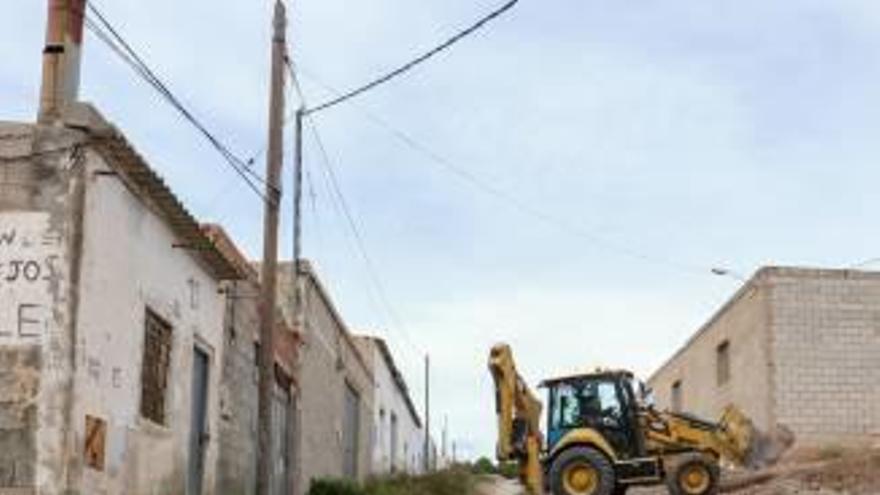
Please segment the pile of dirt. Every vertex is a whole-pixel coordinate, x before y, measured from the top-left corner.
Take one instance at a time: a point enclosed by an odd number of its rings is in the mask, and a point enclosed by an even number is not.
[[[796,459],[760,472],[742,474],[730,473],[726,478],[723,485],[723,492],[739,495],[792,495],[796,494],[833,495],[880,495],[880,450],[856,452],[841,452],[832,459],[821,460],[807,459]]]

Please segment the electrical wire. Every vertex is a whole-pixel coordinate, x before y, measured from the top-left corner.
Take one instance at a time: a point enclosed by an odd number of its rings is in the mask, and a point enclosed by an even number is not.
[[[386,289],[380,278],[375,264],[367,249],[361,230],[343,193],[333,166],[315,123],[310,118],[309,127],[319,151],[327,176],[331,185],[331,193],[336,199],[350,231],[354,239],[357,250],[365,265],[366,271],[375,289],[376,294],[393,325],[391,327],[396,329],[403,339],[415,352],[421,355],[424,351],[412,339],[398,314],[392,306]]]
[[[224,159],[237,175],[246,183],[248,187],[264,201],[268,201],[268,198],[253,181],[256,180],[266,185],[266,181],[250,168],[250,164],[243,161],[199,120],[193,114],[143,60],[92,2],[87,2],[88,11],[85,16],[86,26],[149,85],[191,125],[195,128]]]
[[[645,253],[606,239],[583,227],[539,209],[481,178],[450,160],[370,111],[355,103],[348,103],[368,120],[389,133],[401,143],[429,159],[429,161],[468,185],[485,193],[504,203],[508,204],[524,214],[575,236],[583,238],[610,252],[642,261],[665,266],[678,271],[703,275],[708,274],[711,268],[684,263],[653,254]],[[300,68],[300,72],[332,94],[340,94],[338,91],[317,79],[310,73]]]
[[[459,32],[444,42],[407,63],[355,89],[306,110],[305,114],[311,114],[326,110],[358,96],[403,74],[452,46],[461,40],[472,34],[514,7],[520,0],[510,0],[503,5],[482,18],[467,28]]]

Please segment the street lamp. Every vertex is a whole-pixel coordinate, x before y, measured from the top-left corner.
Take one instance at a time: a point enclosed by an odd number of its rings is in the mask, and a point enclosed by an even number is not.
[[[738,273],[726,268],[720,267],[711,267],[711,273],[717,276],[723,276],[732,278],[745,283],[747,280],[746,278]]]

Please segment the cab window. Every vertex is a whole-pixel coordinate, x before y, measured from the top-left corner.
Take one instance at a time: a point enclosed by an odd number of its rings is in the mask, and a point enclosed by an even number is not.
[[[580,382],[558,385],[552,393],[552,408],[551,427],[555,429],[566,429],[578,427],[590,423],[589,419],[604,416],[621,417],[622,408],[617,395],[614,381],[598,380],[585,380]]]

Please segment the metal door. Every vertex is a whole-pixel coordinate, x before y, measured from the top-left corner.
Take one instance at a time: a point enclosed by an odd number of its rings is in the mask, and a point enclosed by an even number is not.
[[[346,385],[345,389],[344,408],[345,414],[344,418],[343,439],[343,475],[348,478],[353,479],[357,479],[358,469],[359,427],[359,419],[360,399],[357,392],[350,385]]]
[[[291,406],[290,394],[287,388],[276,382],[274,387],[272,425],[272,453],[271,457],[272,471],[271,495],[286,495],[289,491],[289,479],[288,475],[290,463],[290,451],[289,447]]]
[[[209,356],[199,348],[194,348],[193,358],[191,400],[191,413],[188,484],[187,495],[201,495],[204,469],[204,460],[209,438],[207,430],[207,408],[208,390]]]

